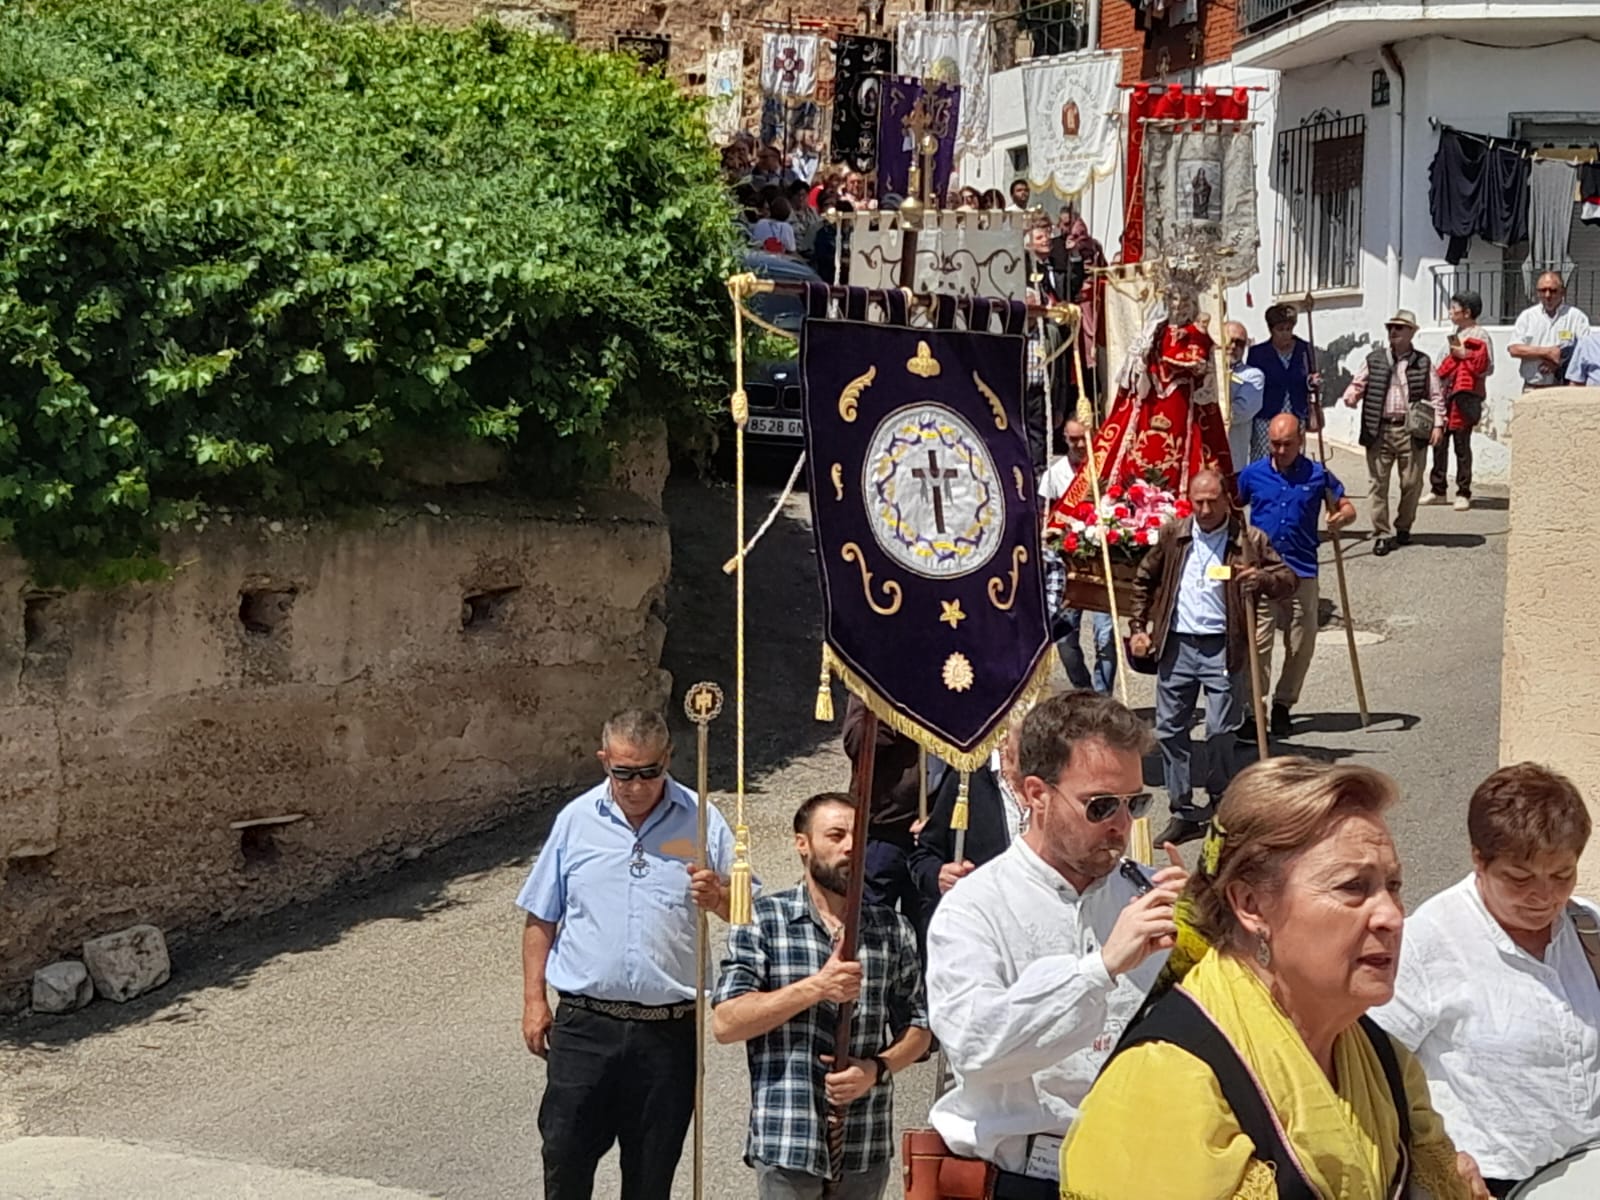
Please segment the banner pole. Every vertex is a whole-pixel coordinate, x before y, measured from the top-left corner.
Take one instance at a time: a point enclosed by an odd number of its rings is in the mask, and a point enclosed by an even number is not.
[[[693,1166],[693,1197],[698,1200],[703,1196],[704,1168],[705,1083],[707,994],[706,983],[709,964],[709,923],[705,910],[698,910],[696,950],[696,1046]],[[722,711],[723,699],[721,689],[712,683],[702,682],[689,689],[684,702],[686,714],[697,728],[697,866],[704,870],[710,863],[708,849],[708,809],[710,803],[708,781],[708,726]]]
[[[1102,537],[1100,542],[1109,610],[1113,624],[1113,637],[1122,703],[1131,709],[1128,681],[1129,670],[1121,634],[1121,627],[1108,542]],[[1072,336],[1074,367],[1080,382],[1078,412],[1081,421],[1085,407],[1089,409],[1088,452],[1087,466],[1097,515],[1100,507],[1101,495],[1095,444],[1097,424],[1096,404],[1084,404],[1080,317]],[[1129,855],[1147,867],[1153,864],[1154,856],[1149,816],[1133,820],[1129,841]]]

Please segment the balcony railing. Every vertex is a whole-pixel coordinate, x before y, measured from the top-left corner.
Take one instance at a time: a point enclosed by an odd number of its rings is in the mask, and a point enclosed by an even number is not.
[[[1475,291],[1482,297],[1484,306],[1480,321],[1487,325],[1509,325],[1515,322],[1519,314],[1535,302],[1534,283],[1541,271],[1518,267],[1454,267],[1445,265],[1433,268],[1434,320],[1442,324],[1448,321],[1451,296],[1462,291]],[[1592,317],[1600,312],[1600,268],[1580,268],[1566,273],[1567,302]]]
[[[1240,32],[1247,35],[1258,33],[1270,27],[1283,24],[1305,13],[1335,2],[1335,0],[1238,0],[1237,13],[1237,24]]]

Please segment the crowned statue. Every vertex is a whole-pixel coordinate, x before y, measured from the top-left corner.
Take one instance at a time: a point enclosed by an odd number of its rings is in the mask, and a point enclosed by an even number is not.
[[[1138,481],[1158,486],[1179,497],[1186,496],[1189,480],[1204,468],[1218,471],[1230,484],[1233,473],[1225,418],[1218,404],[1215,384],[1216,344],[1208,332],[1209,317],[1199,312],[1198,289],[1187,279],[1174,275],[1150,311],[1117,376],[1117,389],[1111,410],[1096,436],[1093,451],[1101,488]],[[1081,501],[1093,499],[1090,471],[1081,471],[1056,507],[1053,516],[1072,511]]]

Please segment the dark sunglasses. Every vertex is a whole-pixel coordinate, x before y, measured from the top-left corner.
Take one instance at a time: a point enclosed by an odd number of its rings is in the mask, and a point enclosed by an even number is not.
[[[1243,339],[1231,339],[1228,344],[1230,348],[1244,347],[1248,345],[1247,341]]]
[[[1087,822],[1099,824],[1112,819],[1125,802],[1130,819],[1138,819],[1146,815],[1154,801],[1153,793],[1145,791],[1126,795],[1102,794],[1087,797],[1083,801]]]
[[[608,773],[613,780],[620,782],[629,782],[637,780],[653,780],[659,778],[666,768],[664,762],[650,765],[635,767],[607,767]]]

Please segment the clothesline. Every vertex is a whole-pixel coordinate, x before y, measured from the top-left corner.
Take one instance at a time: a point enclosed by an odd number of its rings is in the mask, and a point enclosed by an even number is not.
[[[1539,152],[1544,149],[1556,149],[1551,145],[1536,147],[1525,139],[1487,135],[1451,126],[1431,116],[1428,121],[1432,128],[1440,132],[1447,132],[1488,145],[1492,149],[1501,149],[1535,161],[1561,162],[1575,169],[1582,164],[1570,159],[1553,155],[1546,156]],[[1567,150],[1595,149],[1600,157],[1600,141],[1588,147],[1577,144],[1568,144]]]

